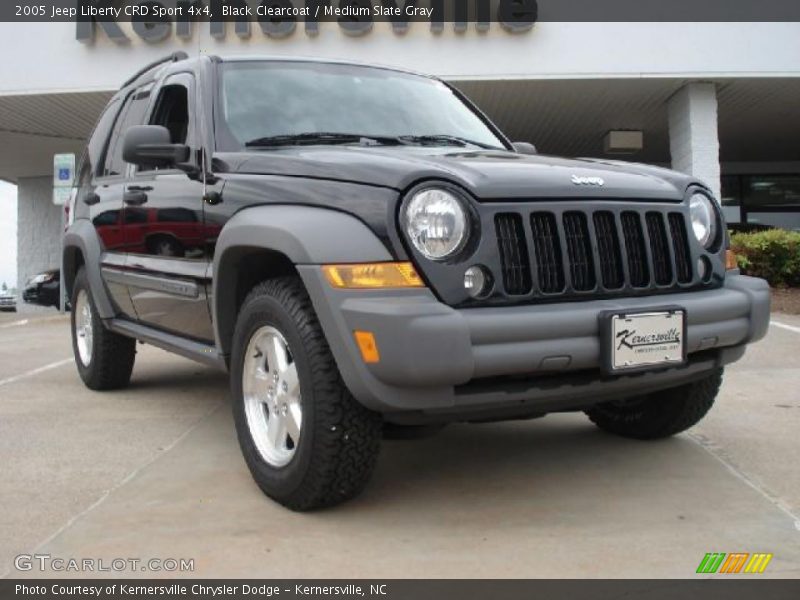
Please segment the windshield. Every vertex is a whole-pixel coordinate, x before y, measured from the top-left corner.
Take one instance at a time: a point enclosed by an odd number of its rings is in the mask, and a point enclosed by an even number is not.
[[[495,135],[482,119],[445,84],[425,77],[371,67],[307,62],[254,62],[223,63],[221,69],[219,125],[217,129],[218,146],[223,150],[238,150],[244,147],[273,146],[300,139],[308,143],[346,143],[371,138],[371,142],[393,139],[405,143],[423,143],[427,145],[452,145],[453,140],[479,146],[505,149],[504,142]]]

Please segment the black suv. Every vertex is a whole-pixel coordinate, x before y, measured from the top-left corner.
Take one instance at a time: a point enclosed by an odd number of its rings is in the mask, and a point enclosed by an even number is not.
[[[266,494],[296,511],[334,504],[358,494],[373,471],[382,436],[421,433],[451,422],[531,418],[558,411],[583,411],[601,428],[628,437],[651,439],[672,435],[693,425],[710,409],[721,382],[723,366],[742,357],[746,344],[764,337],[768,325],[769,291],[766,283],[726,269],[726,230],[717,202],[703,183],[680,173],[642,165],[538,156],[530,144],[513,144],[457,90],[434,78],[387,68],[326,61],[192,58],[179,54],[149,66],[126,82],[104,110],[82,159],[64,249],[65,279],[72,301],[73,344],[79,375],[92,390],[118,388],[129,384],[138,340],[229,371],[238,439],[253,477]]]

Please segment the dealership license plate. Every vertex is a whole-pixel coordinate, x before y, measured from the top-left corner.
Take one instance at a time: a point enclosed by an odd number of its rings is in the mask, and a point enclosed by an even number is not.
[[[683,310],[671,310],[629,314],[611,314],[610,340],[606,343],[611,343],[609,367],[611,371],[642,369],[651,367],[681,364],[685,362],[685,315]]]

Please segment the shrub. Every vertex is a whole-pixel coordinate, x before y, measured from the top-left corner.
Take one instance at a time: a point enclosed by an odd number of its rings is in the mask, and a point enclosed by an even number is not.
[[[777,229],[769,230],[749,233],[732,233],[731,238],[731,249],[735,254],[739,268],[746,274],[764,278],[774,287],[793,286],[800,285],[800,232]]]

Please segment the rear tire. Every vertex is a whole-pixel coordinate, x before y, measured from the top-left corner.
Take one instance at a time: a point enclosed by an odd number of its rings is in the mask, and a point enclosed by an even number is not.
[[[718,369],[704,379],[682,386],[623,401],[603,403],[592,408],[586,412],[592,422],[605,431],[624,437],[645,440],[665,438],[684,431],[698,423],[713,405],[722,381],[723,369]]]
[[[95,390],[107,390],[123,388],[129,384],[136,354],[136,340],[108,330],[103,324],[97,312],[84,267],[77,272],[73,287],[71,305],[76,309],[71,311],[72,344],[76,364],[80,377],[88,388]]]
[[[357,495],[367,484],[376,463],[380,446],[382,418],[358,403],[343,382],[305,288],[297,276],[267,280],[256,286],[246,298],[237,319],[232,348],[231,381],[234,420],[241,449],[254,480],[266,495],[292,510],[303,511],[336,505]]]

